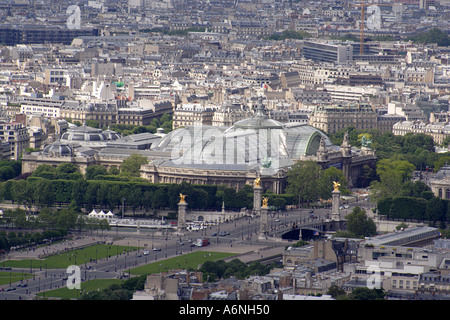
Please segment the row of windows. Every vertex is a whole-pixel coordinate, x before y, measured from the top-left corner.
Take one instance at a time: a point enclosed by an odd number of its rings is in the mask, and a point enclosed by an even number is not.
[[[450,199],[450,189],[445,189],[445,199]],[[444,198],[442,197],[443,195],[443,191],[441,188],[438,190],[439,198]]]
[[[51,77],[50,79],[50,83],[59,82],[57,83],[64,82],[66,81],[66,78],[62,77]]]
[[[64,71],[50,71],[50,75],[64,75]]]
[[[404,289],[411,289],[416,290],[418,287],[418,281],[414,280],[413,281],[407,280],[399,280],[393,279],[392,282],[392,286],[393,288]]]

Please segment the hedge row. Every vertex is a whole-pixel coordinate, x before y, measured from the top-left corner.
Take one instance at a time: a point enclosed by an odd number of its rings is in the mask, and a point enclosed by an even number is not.
[[[388,216],[389,218],[396,219],[411,219],[431,221],[450,221],[450,209],[449,200],[433,197],[429,199],[404,196],[392,198],[386,198],[379,200],[377,205],[379,214]]]
[[[25,180],[11,180],[1,183],[1,194],[4,200],[9,200],[20,204],[49,206],[65,204],[71,204],[91,210],[95,206],[109,207],[111,210],[122,205],[122,200],[134,209],[141,208],[150,209],[169,208],[176,211],[180,193],[187,195],[186,200],[190,209],[221,209],[223,201],[227,209],[253,208],[253,190],[249,185],[238,191],[233,188],[223,186],[180,184],[156,184],[137,181],[89,180],[79,179],[75,180],[49,179],[32,176]],[[266,194],[269,198],[269,204],[282,207],[293,203],[293,195],[284,195]]]

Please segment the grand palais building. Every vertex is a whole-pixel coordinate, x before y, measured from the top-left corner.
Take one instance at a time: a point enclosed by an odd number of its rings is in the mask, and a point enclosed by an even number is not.
[[[232,127],[208,126],[189,126],[178,128],[166,135],[159,132],[155,134],[145,133],[122,137],[112,130],[104,130],[83,126],[70,128],[55,141],[47,145],[39,152],[24,153],[22,157],[22,173],[33,172],[39,165],[46,164],[56,166],[62,163],[72,163],[78,166],[82,174],[90,165],[102,165],[108,169],[114,166],[120,168],[122,161],[134,153],[148,157],[148,164],[141,166],[141,177],[153,183],[179,183],[183,182],[208,185],[225,185],[238,189],[247,184],[252,185],[257,176],[261,178],[261,185],[265,191],[270,190],[275,193],[285,192],[288,169],[298,160],[314,160],[325,169],[332,166],[342,169],[351,186],[358,186],[358,180],[362,173],[364,165],[375,166],[376,156],[372,150],[365,148],[359,149],[351,146],[345,137],[341,146],[333,145],[327,136],[318,129],[303,123],[282,123],[268,118],[261,100],[253,116],[237,122]]]

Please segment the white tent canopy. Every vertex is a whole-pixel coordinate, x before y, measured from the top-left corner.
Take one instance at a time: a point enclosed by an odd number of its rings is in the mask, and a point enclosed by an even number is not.
[[[114,214],[110,211],[106,213],[102,210],[100,212],[96,212],[95,208],[90,214],[89,212],[89,216],[90,218],[107,219],[114,218]]]

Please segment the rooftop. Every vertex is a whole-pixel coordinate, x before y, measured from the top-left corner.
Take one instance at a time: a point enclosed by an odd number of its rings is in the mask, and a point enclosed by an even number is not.
[[[426,226],[418,227],[413,227],[405,229],[404,230],[380,235],[372,238],[367,239],[361,243],[363,244],[382,245],[400,245],[408,242],[412,240],[418,240],[422,238],[425,238],[431,235],[436,235],[437,237],[439,233],[437,228],[430,227]]]

